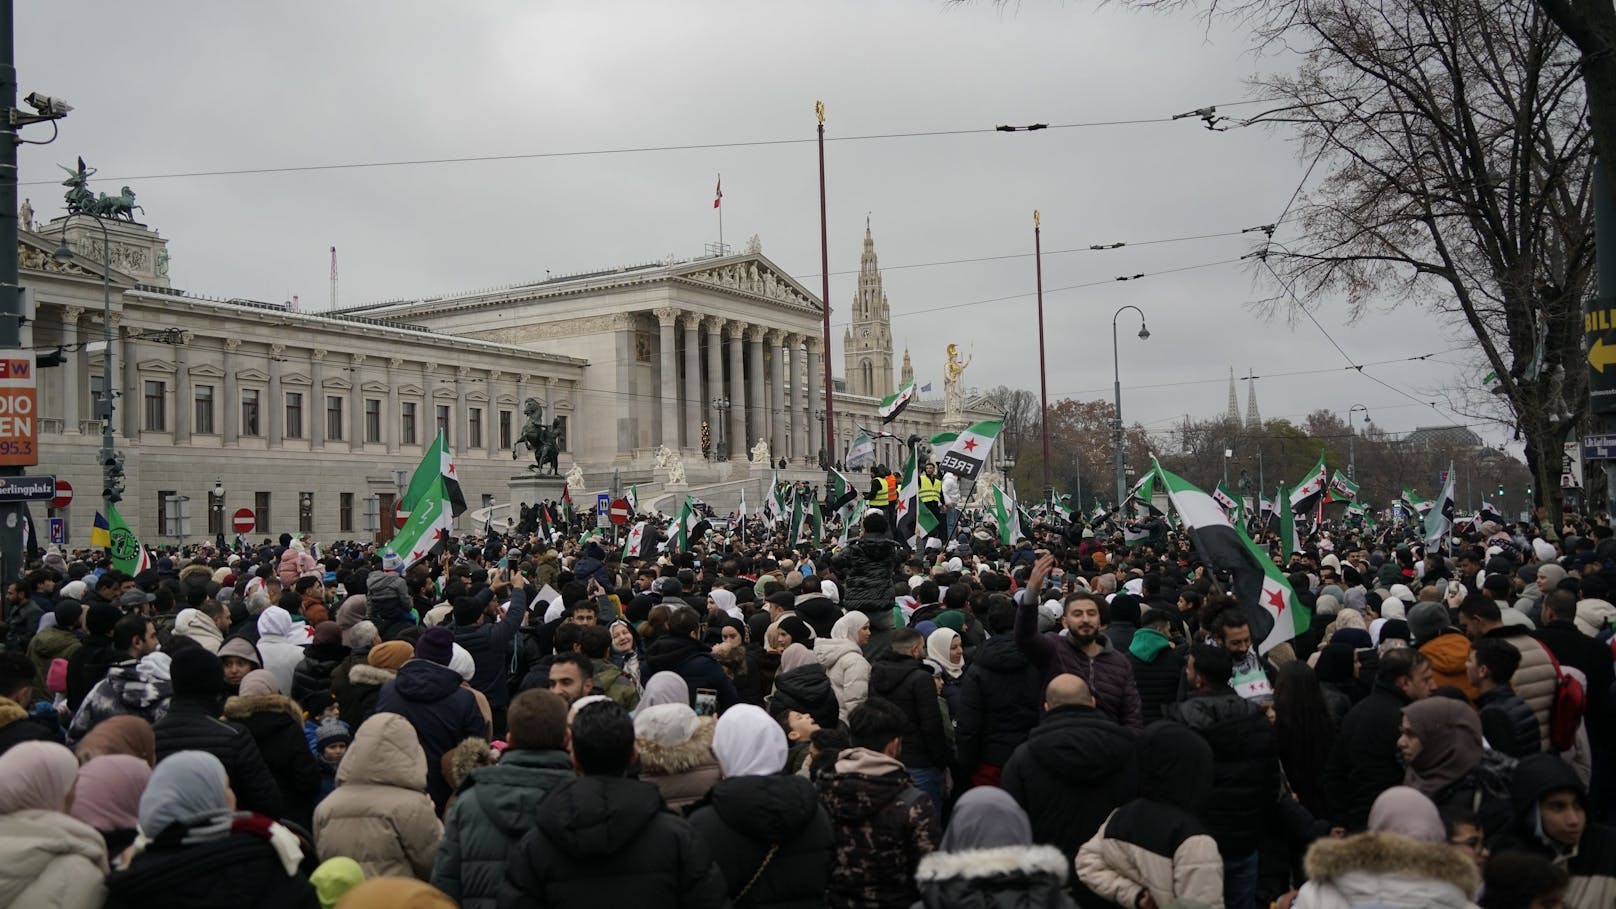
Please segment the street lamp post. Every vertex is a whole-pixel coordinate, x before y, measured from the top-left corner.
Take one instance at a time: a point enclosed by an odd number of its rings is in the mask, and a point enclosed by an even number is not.
[[[103,380],[97,415],[101,421],[102,439],[100,460],[103,470],[103,513],[110,513],[110,505],[121,498],[117,485],[121,469],[114,452],[113,438],[115,362],[110,313],[110,237],[105,221],[101,217],[84,212],[70,212],[64,220],[60,244],[52,256],[61,263],[72,260],[73,253],[67,242],[67,228],[75,214],[90,217],[98,224],[103,235],[102,257],[103,261]]]
[[[1361,411],[1365,413],[1366,423],[1369,419],[1366,405],[1360,404],[1354,404],[1349,409],[1348,421],[1349,425],[1349,457],[1348,478],[1356,483],[1355,466],[1355,432],[1353,426],[1353,418],[1355,413]]]
[[[1050,480],[1050,448],[1049,441],[1046,360],[1041,261],[1041,219],[1039,211],[1035,210],[1033,214],[1035,229],[1035,260],[1039,349],[1040,395],[1040,422],[1042,449],[1042,488],[1043,500],[1047,503],[1051,502],[1053,490]]]
[[[717,396],[712,401],[712,405],[718,416],[717,425],[718,433],[715,460],[720,461],[727,461],[729,456],[726,438],[726,416],[731,404],[727,396]]]
[[[1124,469],[1123,436],[1123,424],[1121,400],[1119,350],[1116,331],[1118,318],[1122,312],[1131,309],[1140,315],[1141,327],[1138,336],[1141,340],[1147,340],[1150,336],[1145,320],[1145,315],[1139,307],[1132,305],[1125,305],[1114,313],[1112,323],[1113,339],[1114,381],[1115,411],[1113,423],[1114,464],[1117,508],[1122,508],[1127,490]]]

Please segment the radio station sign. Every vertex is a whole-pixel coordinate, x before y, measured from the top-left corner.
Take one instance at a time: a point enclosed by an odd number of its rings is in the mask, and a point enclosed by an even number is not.
[[[35,379],[35,358],[30,350],[0,350],[0,466],[33,466],[38,464],[37,417],[37,397]]]

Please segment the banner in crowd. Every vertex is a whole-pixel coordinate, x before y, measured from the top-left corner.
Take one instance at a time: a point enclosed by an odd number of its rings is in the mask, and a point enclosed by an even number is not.
[[[1329,502],[1356,502],[1360,486],[1346,477],[1339,469],[1332,474],[1327,493]]]
[[[934,449],[934,457],[940,472],[956,474],[961,480],[973,480],[978,476],[1003,428],[1003,420],[990,420],[975,423],[960,432],[945,449]]]

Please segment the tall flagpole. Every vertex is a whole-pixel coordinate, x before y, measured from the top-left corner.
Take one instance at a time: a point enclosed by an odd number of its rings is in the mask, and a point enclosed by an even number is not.
[[[727,252],[724,248],[723,233],[722,198],[721,183],[721,173],[718,173],[715,188],[715,201],[714,206],[718,212],[719,242],[720,253],[721,255]]]
[[[1042,494],[1046,503],[1050,501],[1053,489],[1050,479],[1050,451],[1048,425],[1048,412],[1046,366],[1041,258],[1041,219],[1039,211],[1035,210],[1033,214],[1035,229],[1035,258],[1039,351],[1040,393],[1040,423],[1042,447]]]
[[[822,328],[824,400],[824,430],[821,449],[826,467],[832,463],[835,443],[831,357],[830,304],[828,249],[824,140],[825,130],[825,110],[822,101],[816,101],[815,110],[818,123],[817,128],[821,226],[822,268],[822,298],[823,320]]]

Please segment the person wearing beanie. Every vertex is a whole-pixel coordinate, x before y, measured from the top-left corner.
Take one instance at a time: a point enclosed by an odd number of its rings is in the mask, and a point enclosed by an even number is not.
[[[282,797],[284,817],[307,829],[319,791],[319,769],[309,748],[303,730],[303,713],[298,704],[278,690],[273,674],[261,669],[248,673],[239,686],[239,694],[226,700],[223,709],[224,719],[240,724],[251,733],[261,756],[269,770]]]
[[[310,735],[312,751],[320,772],[320,785],[318,800],[322,800],[335,789],[337,771],[353,737],[351,725],[335,717],[329,717],[321,720]]]
[[[1112,597],[1109,604],[1110,610],[1110,621],[1102,631],[1111,641],[1115,649],[1120,652],[1127,652],[1140,622],[1142,613],[1140,597],[1130,593],[1118,593]]]
[[[299,701],[313,692],[330,690],[335,669],[349,656],[350,648],[342,642],[342,629],[334,622],[326,621],[315,625],[312,637],[308,645],[303,648],[303,658],[294,668],[291,696]]]
[[[321,909],[333,909],[350,892],[365,882],[365,875],[358,863],[347,857],[336,857],[321,863],[309,877],[310,884],[314,887]],[[399,909],[401,903],[390,901],[385,906]]]
[[[353,666],[349,673],[350,684],[336,690],[340,715],[351,725],[357,726],[377,710],[375,705],[382,686],[396,678],[400,668],[413,657],[413,648],[408,642],[394,640],[375,645],[370,649],[365,662]]]
[[[283,803],[280,791],[249,729],[237,723],[219,719],[220,701],[224,688],[223,667],[218,657],[200,648],[188,648],[174,657],[171,667],[174,694],[167,715],[152,725],[158,762],[181,751],[202,751],[213,755],[224,767],[241,810],[258,812],[274,819],[282,815]]]
[[[239,686],[244,677],[253,670],[262,669],[262,661],[253,642],[243,637],[231,637],[222,644],[217,653],[222,662],[225,678],[225,692],[228,697],[239,693]]]
[[[375,704],[377,713],[398,713],[414,728],[426,757],[427,789],[440,812],[452,794],[441,765],[442,756],[468,737],[490,738],[491,731],[472,692],[461,687],[462,677],[449,666],[453,657],[454,635],[448,628],[434,627],[422,632],[416,644],[413,657],[399,668],[396,678],[381,685]],[[374,656],[384,645],[371,650]]]
[[[1471,650],[1470,640],[1461,631],[1450,626],[1447,608],[1440,602],[1423,602],[1408,611],[1407,623],[1412,643],[1430,662],[1436,686],[1453,686],[1463,691],[1473,704],[1479,692],[1468,676],[1466,666]]]
[[[416,730],[404,716],[379,711],[359,727],[336,772],[336,789],[321,801],[314,814],[313,831],[318,854],[323,861],[343,854],[359,862],[368,878],[385,877],[428,878],[443,829],[426,794],[429,760],[418,742]]]
[[[466,909],[494,909],[509,852],[535,824],[535,806],[555,787],[576,778],[568,748],[569,740],[567,704],[557,695],[544,689],[529,689],[514,697],[507,708],[508,744],[497,764],[474,769],[462,784],[445,817],[443,834],[434,863],[430,881]]]
[[[67,674],[67,702],[70,710],[77,711],[92,688],[104,678],[112,665],[125,657],[113,646],[113,629],[124,614],[119,608],[109,603],[97,602],[89,606],[85,615],[86,634],[81,647],[68,659]]]

